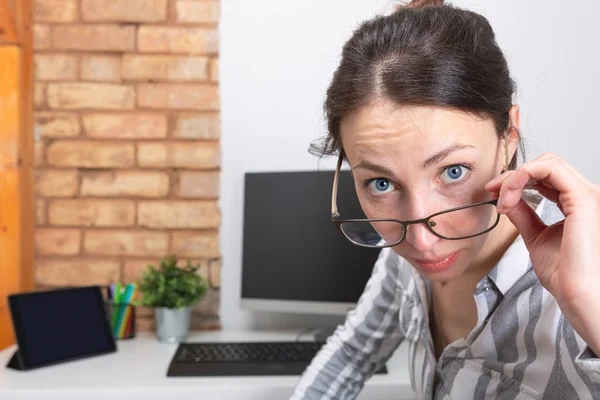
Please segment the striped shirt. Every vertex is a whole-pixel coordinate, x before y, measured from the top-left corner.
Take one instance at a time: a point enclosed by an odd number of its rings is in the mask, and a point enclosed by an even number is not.
[[[497,265],[477,284],[474,294],[477,310],[477,323],[469,335],[448,345],[437,360],[429,326],[430,286],[406,261],[389,248],[383,249],[376,263],[371,277],[355,309],[349,313],[344,324],[338,327],[304,373],[291,399],[352,399],[357,396],[366,380],[387,361],[403,340],[409,341],[409,368],[412,386],[418,399],[600,399],[600,361],[567,321],[554,298],[540,283],[533,269],[523,239],[518,237]],[[564,218],[556,206],[543,199],[535,210],[546,224],[551,224]]]

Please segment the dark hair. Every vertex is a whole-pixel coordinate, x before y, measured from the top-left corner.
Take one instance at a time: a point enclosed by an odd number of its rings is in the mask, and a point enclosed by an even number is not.
[[[444,107],[464,111],[492,120],[499,135],[508,129],[510,121],[509,113],[512,103],[515,85],[510,76],[507,62],[495,39],[495,34],[486,18],[474,12],[443,4],[443,0],[414,0],[409,5],[400,7],[391,15],[377,17],[363,23],[344,46],[340,64],[328,89],[324,106],[328,127],[328,135],[322,141],[311,146],[311,153],[319,155],[330,155],[342,151],[340,140],[340,122],[343,117],[381,98],[387,98],[399,105]],[[515,169],[517,161],[517,153],[507,168]]]

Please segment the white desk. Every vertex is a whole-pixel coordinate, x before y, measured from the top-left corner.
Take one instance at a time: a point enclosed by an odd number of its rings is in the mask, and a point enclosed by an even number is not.
[[[0,400],[66,400],[75,399],[98,400],[102,399],[185,400],[251,400],[288,399],[299,379],[299,376],[283,376],[195,378],[166,378],[166,372],[177,345],[159,343],[152,334],[138,334],[134,340],[118,341],[118,349],[116,353],[84,359],[28,371],[17,371],[4,368],[14,351],[14,346],[0,352]],[[366,384],[359,399],[396,400],[415,399],[411,386],[407,362],[407,345],[403,344],[388,362],[388,375],[374,375]],[[294,341],[297,332],[239,332],[221,331],[190,334],[189,341]]]

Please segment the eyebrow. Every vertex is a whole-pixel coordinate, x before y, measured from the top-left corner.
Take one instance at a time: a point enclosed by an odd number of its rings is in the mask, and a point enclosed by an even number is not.
[[[468,149],[475,149],[475,147],[471,145],[466,145],[454,144],[443,149],[439,151],[433,155],[423,162],[423,168],[426,168],[434,164],[439,162],[448,156],[452,153],[459,150]],[[363,160],[353,167],[353,169],[358,169],[360,168],[368,170],[388,176],[393,176],[394,174],[392,170],[383,166],[378,165],[370,162],[366,160]]]
[[[459,150],[468,149],[475,149],[475,147],[471,145],[454,144],[439,151],[433,155],[423,162],[422,167],[426,168],[441,161],[452,153]]]
[[[391,169],[378,165],[372,163],[366,160],[364,160],[360,162],[352,169],[360,169],[358,168],[369,170],[373,172],[379,173],[383,175],[389,176],[393,176],[394,175]]]

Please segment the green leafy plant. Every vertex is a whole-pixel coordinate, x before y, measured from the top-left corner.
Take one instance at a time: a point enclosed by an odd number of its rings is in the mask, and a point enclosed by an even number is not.
[[[201,265],[194,265],[189,259],[184,267],[178,267],[178,260],[176,256],[169,256],[161,259],[159,269],[149,264],[146,271],[142,273],[141,280],[138,282],[141,295],[140,305],[151,307],[157,307],[178,308],[190,306],[199,301],[206,293],[208,286],[207,281],[197,273]]]

